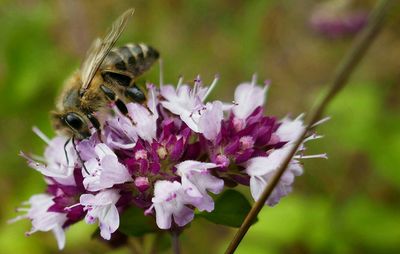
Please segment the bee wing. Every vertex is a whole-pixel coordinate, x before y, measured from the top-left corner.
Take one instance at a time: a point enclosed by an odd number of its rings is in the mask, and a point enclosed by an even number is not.
[[[80,94],[84,93],[88,89],[93,78],[95,74],[101,65],[107,55],[113,47],[125,28],[129,17],[133,15],[135,9],[130,9],[126,11],[113,23],[111,28],[107,34],[103,39],[97,38],[92,44],[82,64],[81,69],[81,76],[82,84]]]

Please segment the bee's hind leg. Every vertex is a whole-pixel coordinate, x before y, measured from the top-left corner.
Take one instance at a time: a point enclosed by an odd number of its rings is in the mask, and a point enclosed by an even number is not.
[[[124,96],[133,102],[142,103],[146,100],[146,96],[144,92],[135,84],[134,80],[127,72],[111,70],[106,70],[102,72],[102,76],[105,81],[115,85],[120,88],[124,90]],[[104,93],[106,93],[107,97],[113,101],[115,101],[115,99],[111,97],[116,97],[114,92],[109,88],[103,85],[107,89],[102,89]]]
[[[145,100],[146,102],[146,97],[142,90],[134,83],[129,87],[125,88],[125,89],[124,93],[126,97],[130,99],[134,102],[143,103]]]
[[[117,107],[121,114],[130,119],[133,124],[135,124],[134,123],[133,119],[129,116],[127,107],[126,106],[124,102],[118,98],[115,92],[110,88],[102,84],[100,87],[103,92],[110,101],[114,102],[116,107]]]

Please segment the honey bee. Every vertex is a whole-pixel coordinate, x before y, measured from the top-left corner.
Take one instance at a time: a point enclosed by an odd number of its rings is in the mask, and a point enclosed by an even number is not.
[[[130,9],[125,12],[113,23],[111,28],[103,39],[96,39],[92,44],[80,69],[73,74],[66,82],[62,92],[57,101],[55,110],[51,112],[53,125],[57,133],[71,137],[74,144],[74,139],[87,139],[91,134],[90,128],[94,127],[100,134],[102,122],[100,117],[110,110],[109,103],[114,103],[121,113],[127,116],[128,110],[124,103],[133,102],[142,103],[146,101],[146,94],[135,84],[135,80],[151,67],[159,58],[159,54],[157,50],[145,44],[128,44],[121,47],[113,48],[116,42],[125,28],[127,24],[129,17],[133,15],[134,10]]]

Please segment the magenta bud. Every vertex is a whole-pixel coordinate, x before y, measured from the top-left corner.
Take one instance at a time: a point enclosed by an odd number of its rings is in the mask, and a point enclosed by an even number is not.
[[[215,163],[220,166],[224,168],[228,167],[230,163],[229,158],[226,156],[222,154],[220,154],[216,156]]]
[[[135,178],[134,182],[135,186],[139,189],[140,192],[143,192],[147,190],[150,186],[149,182],[147,177],[138,177],[136,178]]]
[[[147,158],[147,152],[144,150],[142,149],[135,152],[135,159],[137,160],[142,159],[146,160]]]
[[[242,149],[244,150],[253,148],[254,145],[254,141],[253,137],[249,136],[245,136],[241,137],[239,141]]]

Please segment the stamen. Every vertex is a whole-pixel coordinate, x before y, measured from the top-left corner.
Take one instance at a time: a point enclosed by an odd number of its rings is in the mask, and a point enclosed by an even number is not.
[[[312,128],[321,124],[325,123],[325,122],[330,120],[332,118],[330,117],[326,117],[318,121],[311,126]]]
[[[197,75],[194,81],[196,83],[194,84],[198,84],[201,83],[201,79],[200,75]]]
[[[10,224],[11,224],[24,219],[28,219],[28,216],[26,215],[21,215],[19,216],[18,216],[14,218],[7,220],[7,223]]]
[[[82,205],[79,203],[77,203],[75,204],[64,208],[65,211],[68,211],[75,207],[80,206],[78,205]]]
[[[251,85],[254,87],[256,85],[257,81],[257,75],[255,72],[252,77]]]
[[[43,163],[47,161],[46,160],[44,157],[38,155],[32,154],[31,153],[31,158],[35,160],[43,162]]]
[[[238,105],[238,103],[234,101],[231,102],[233,103],[222,103],[222,110],[224,111],[228,111],[232,110],[232,108]]]
[[[328,157],[326,153],[322,154],[310,155],[298,155],[293,157],[293,158],[298,159],[306,159],[319,158],[328,159]]]
[[[304,143],[311,140],[319,139],[325,137],[322,135],[313,134],[303,140],[303,144]]]
[[[152,109],[151,110],[153,115],[156,111],[156,98],[154,90],[154,88],[150,90],[151,96],[152,105]]]
[[[263,93],[266,94],[268,92],[271,82],[271,80],[265,80],[264,83]]]
[[[24,234],[27,236],[29,236],[38,231],[36,230],[38,229],[36,229],[32,227],[32,229]]]
[[[216,75],[213,81],[207,91],[203,98],[202,97],[202,102],[204,102],[212,91],[216,85],[219,80],[219,75]]]
[[[163,81],[164,79],[163,70],[164,72],[163,67],[163,61],[160,57],[159,62],[159,84],[161,89],[163,86]]]
[[[295,120],[298,121],[302,121],[302,120],[304,117],[305,113],[301,113],[298,117],[297,116]]]
[[[198,74],[194,81],[194,86],[192,90],[192,97],[196,97],[195,96],[197,93],[198,87],[200,86],[201,82],[200,74],[199,76]]]
[[[155,204],[152,205],[147,209],[144,211],[144,215],[148,216],[149,215],[153,214],[152,209],[153,211],[154,205]]]
[[[15,210],[18,212],[27,212],[31,209],[29,208],[16,208]]]
[[[271,84],[271,80],[265,80],[264,82],[264,86],[267,87],[269,87]]]
[[[32,131],[47,144],[50,145],[50,139],[41,131],[40,130],[38,127],[34,126],[33,128],[32,126]]]
[[[32,159],[31,157],[24,153],[25,152],[20,151],[19,155],[27,160],[29,164],[35,167],[37,167],[41,166],[45,167],[45,165],[43,164],[41,164]]]
[[[178,91],[180,87],[183,83],[183,77],[184,76],[180,75],[178,80],[177,89]]]

